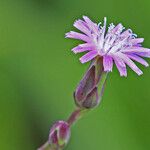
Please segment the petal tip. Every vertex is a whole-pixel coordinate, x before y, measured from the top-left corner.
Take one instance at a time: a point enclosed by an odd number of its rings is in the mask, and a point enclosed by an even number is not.
[[[149,66],[148,62],[146,65],[145,63],[145,67],[149,67]]]
[[[73,49],[71,49],[72,52],[76,54],[78,53],[74,47]]]
[[[107,72],[112,72],[112,69],[104,68],[104,71]]]
[[[141,71],[137,73],[139,76],[140,76],[144,73]]]
[[[70,36],[70,32],[69,32],[65,34],[65,38],[69,38]]]
[[[127,77],[127,73],[125,74],[120,74],[121,77]]]
[[[86,61],[83,59],[81,58],[79,59],[82,64],[84,64]]]
[[[84,18],[89,18],[85,15],[81,16]]]

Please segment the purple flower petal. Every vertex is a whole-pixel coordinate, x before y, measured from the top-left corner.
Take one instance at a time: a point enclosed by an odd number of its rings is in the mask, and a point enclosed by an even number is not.
[[[75,20],[74,27],[75,27],[79,30],[86,34],[87,35],[89,35],[90,37],[91,33],[85,22],[81,20],[77,20],[76,22]]]
[[[139,52],[134,54],[144,57],[150,58],[150,52]]]
[[[71,31],[68,33],[66,33],[66,38],[70,38],[77,39],[87,42],[90,42],[90,38],[87,36],[83,34],[77,32]]]
[[[112,71],[113,65],[113,61],[112,57],[108,56],[104,56],[103,59],[104,72],[105,71],[109,71],[107,72]]]
[[[86,44],[81,44],[71,50],[75,53],[78,53],[88,51],[94,50],[94,45],[89,43],[84,43]]]
[[[132,33],[130,29],[129,29],[125,30],[125,31],[121,33],[121,37],[130,37],[128,36],[132,35]]]
[[[127,54],[127,56],[133,60],[134,60],[138,62],[147,67],[150,65],[142,58],[134,54]]]
[[[119,52],[127,52],[134,53],[137,52],[135,53],[142,52],[147,52],[145,53],[150,52],[150,49],[141,47],[130,47],[128,48],[123,49]]]
[[[131,39],[131,43],[134,45],[141,43],[144,41],[144,38],[133,38],[135,39]]]
[[[98,33],[98,29],[99,29],[97,24],[91,21],[87,16],[83,16],[83,18],[87,24],[89,28],[93,30],[94,33]]]
[[[128,56],[122,53],[118,52],[118,55],[129,67],[139,75],[142,75],[143,73],[135,64]]]
[[[87,62],[91,60],[98,55],[98,52],[96,51],[92,51],[90,52],[89,52],[81,57],[80,59],[81,63],[83,63]]]
[[[120,22],[116,27],[113,27],[115,28],[111,31],[114,33],[120,34],[122,31],[124,27],[123,26]]]
[[[125,76],[126,78],[127,74],[126,66],[124,62],[121,58],[120,58],[116,56],[113,57],[113,58],[115,62],[117,68],[120,74],[120,76]]]

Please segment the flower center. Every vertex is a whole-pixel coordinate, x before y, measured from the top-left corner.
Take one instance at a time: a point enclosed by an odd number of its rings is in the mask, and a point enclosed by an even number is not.
[[[108,30],[106,34],[106,19],[104,19],[104,25],[103,27],[99,26],[99,35],[96,36],[94,42],[98,51],[99,55],[103,56],[107,54],[110,54],[115,53],[126,47],[132,46],[132,42],[131,44],[130,39],[131,39],[136,37],[136,35],[132,33],[133,32],[129,29],[123,32],[124,28],[125,29],[122,25],[123,24],[117,24],[119,25],[115,26],[112,24],[110,24],[109,28],[108,26]]]

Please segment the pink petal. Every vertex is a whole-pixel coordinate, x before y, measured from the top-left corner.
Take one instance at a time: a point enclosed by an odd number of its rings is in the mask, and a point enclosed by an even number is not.
[[[121,37],[129,37],[132,33],[133,32],[129,29],[125,30],[125,31],[121,33]]]
[[[80,59],[81,63],[83,63],[87,62],[91,60],[98,55],[97,51],[93,51],[89,52],[81,57]]]
[[[113,56],[113,58],[115,62],[117,68],[120,74],[120,76],[125,76],[126,78],[127,74],[127,71],[126,66],[123,60],[120,58],[116,56]]]
[[[129,48],[126,48],[121,50],[121,52],[127,52],[134,53],[137,52],[135,53],[142,52],[150,52],[150,49],[141,47],[133,47]]]
[[[127,56],[133,60],[134,60],[138,62],[147,67],[150,65],[142,58],[134,54],[127,54]]]
[[[87,26],[86,27],[86,22],[85,22],[81,20],[77,20],[76,22],[75,20],[74,27],[75,27],[79,30],[88,35],[91,35],[91,33]]]
[[[130,42],[134,45],[141,43],[143,43],[144,39],[145,38],[133,38],[135,39],[131,39]]]
[[[81,44],[71,50],[75,53],[78,53],[87,51],[94,50],[94,45],[90,43],[84,43],[86,44]]]
[[[90,42],[90,38],[87,36],[83,34],[77,32],[71,31],[67,33],[66,34],[66,38],[70,38],[77,39],[87,42]]]
[[[83,16],[83,18],[87,24],[89,28],[90,29],[94,31],[92,32],[98,33],[98,29],[99,29],[97,24],[91,21],[87,16]]]
[[[118,51],[118,55],[129,67],[139,75],[142,75],[143,73],[135,64],[127,55],[119,52]]]
[[[104,72],[105,71],[112,71],[113,65],[113,61],[112,57],[108,56],[104,56],[103,59]]]
[[[139,56],[150,58],[150,52],[141,52],[137,53],[133,53]]]
[[[123,26],[120,22],[117,26],[116,25],[112,31],[114,33],[120,34],[121,33],[123,29]]]

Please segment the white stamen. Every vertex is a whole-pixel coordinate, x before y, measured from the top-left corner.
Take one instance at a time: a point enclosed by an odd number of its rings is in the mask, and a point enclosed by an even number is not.
[[[101,30],[101,22],[100,23],[99,21],[98,26]]]

